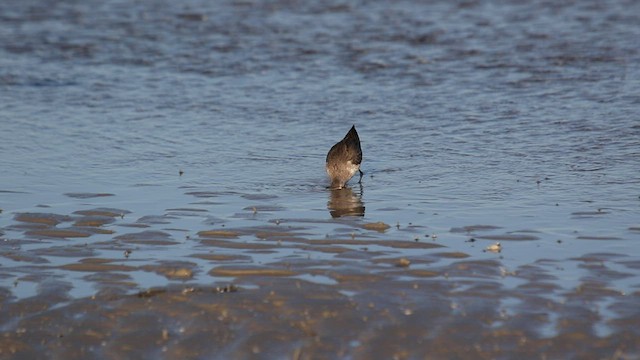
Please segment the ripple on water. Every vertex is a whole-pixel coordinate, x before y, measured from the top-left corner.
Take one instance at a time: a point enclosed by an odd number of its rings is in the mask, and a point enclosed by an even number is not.
[[[106,197],[115,196],[114,194],[108,193],[66,193],[65,195],[72,198],[81,199],[89,199],[101,197]]]

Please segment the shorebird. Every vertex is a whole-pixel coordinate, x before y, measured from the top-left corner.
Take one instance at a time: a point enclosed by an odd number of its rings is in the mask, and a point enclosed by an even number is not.
[[[363,173],[360,169],[360,165],[362,160],[362,151],[358,134],[354,125],[342,140],[335,144],[329,151],[326,158],[326,170],[331,182],[330,189],[342,189],[345,185],[354,175],[358,171],[360,174],[360,183],[362,179]]]

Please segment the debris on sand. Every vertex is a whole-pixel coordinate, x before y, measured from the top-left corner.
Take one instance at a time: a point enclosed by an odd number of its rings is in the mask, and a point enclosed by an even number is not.
[[[493,244],[488,246],[484,251],[486,252],[487,251],[497,253],[501,252],[502,247],[500,242],[497,242]]]

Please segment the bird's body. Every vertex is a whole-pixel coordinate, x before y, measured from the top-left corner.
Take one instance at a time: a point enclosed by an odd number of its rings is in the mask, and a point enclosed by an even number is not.
[[[360,166],[362,159],[362,152],[359,137],[354,125],[342,140],[333,146],[328,153],[326,159],[326,170],[331,182],[330,189],[342,189],[349,180],[359,171],[361,180],[363,174],[360,170]]]

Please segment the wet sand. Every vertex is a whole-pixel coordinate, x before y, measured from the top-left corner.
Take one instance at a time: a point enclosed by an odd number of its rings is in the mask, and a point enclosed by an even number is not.
[[[10,359],[35,358],[280,358],[303,359],[332,358],[374,359],[461,358],[487,359],[528,358],[634,358],[640,354],[640,291],[624,292],[611,285],[618,279],[637,278],[640,262],[621,254],[595,253],[563,260],[541,259],[507,270],[498,252],[486,258],[447,247],[434,236],[415,236],[413,240],[390,237],[388,223],[363,221],[358,217],[338,218],[336,234],[319,238],[310,225],[322,221],[311,219],[269,219],[256,226],[233,227],[216,226],[179,239],[174,235],[187,232],[172,227],[170,218],[193,217],[199,211],[168,209],[164,217],[143,216],[131,223],[126,209],[95,208],[66,214],[46,213],[18,213],[5,231],[23,238],[3,240],[1,256],[12,261],[0,267],[2,279],[15,278],[14,289],[2,288],[0,293],[1,321],[0,357]],[[482,235],[501,228],[493,225],[471,225],[451,229],[449,236],[463,235],[476,252],[475,243],[535,241],[533,234]],[[575,288],[563,288],[557,274],[566,266],[575,266],[585,271]],[[164,286],[146,286],[135,273],[152,274],[165,279]],[[181,253],[172,260],[152,258],[155,251],[170,252],[174,249]],[[73,296],[72,290],[84,283],[87,296]],[[36,287],[32,295],[17,291],[27,283]],[[413,223],[408,232],[419,233],[420,226]]]
[[[251,357],[304,359],[333,358],[381,359],[432,358],[468,358],[483,359],[520,358],[632,358],[638,355],[638,323],[640,316],[636,301],[630,296],[615,294],[598,284],[585,284],[584,288],[567,294],[558,302],[541,295],[554,288],[546,284],[525,283],[517,292],[502,289],[499,278],[491,277],[481,283],[468,283],[466,289],[460,290],[450,281],[391,271],[384,275],[374,275],[342,269],[327,274],[340,280],[338,285],[325,285],[278,276],[301,271],[295,265],[284,268],[275,265],[264,270],[254,269],[239,277],[237,286],[205,287],[177,286],[149,290],[132,295],[108,294],[68,301],[65,292],[56,287],[37,297],[15,303],[3,299],[3,313],[13,318],[1,339],[2,358],[42,358],[44,354],[57,358],[247,358]],[[585,304],[603,297],[611,297],[613,310],[624,317],[606,322],[613,331],[605,336],[596,335],[592,326],[603,317]],[[486,275],[497,263],[472,263],[456,265],[466,271],[479,271]],[[412,280],[394,281],[389,276],[407,275]],[[505,307],[504,301],[519,302],[514,308]],[[260,287],[243,287],[245,281]],[[527,276],[539,276],[534,269]]]

